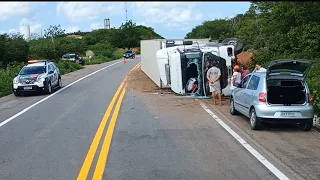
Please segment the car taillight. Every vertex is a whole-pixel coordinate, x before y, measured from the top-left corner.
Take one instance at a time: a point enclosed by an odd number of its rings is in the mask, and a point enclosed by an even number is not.
[[[266,93],[265,92],[261,92],[260,94],[259,92],[258,99],[261,103],[262,102],[266,102]]]
[[[313,98],[311,93],[308,93],[308,103],[312,104],[313,102]]]

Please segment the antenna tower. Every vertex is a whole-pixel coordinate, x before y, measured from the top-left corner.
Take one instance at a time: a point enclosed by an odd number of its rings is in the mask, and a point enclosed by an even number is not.
[[[126,19],[126,23],[128,21],[127,18],[127,4],[125,0],[125,9]]]
[[[104,28],[106,29],[110,29],[110,19],[108,18],[109,19],[104,19]]]

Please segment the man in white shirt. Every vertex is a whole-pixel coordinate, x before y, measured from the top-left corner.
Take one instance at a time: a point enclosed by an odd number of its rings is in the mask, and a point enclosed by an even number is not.
[[[257,63],[259,64],[256,64],[254,71],[255,72],[266,72],[267,70],[260,65],[262,64]]]
[[[187,83],[187,92],[191,93],[195,93],[198,88],[198,83],[196,79],[197,78],[190,78]]]
[[[209,82],[209,84],[210,92],[212,93],[212,97],[215,105],[216,105],[216,95],[218,95],[220,105],[223,105],[222,102],[221,88],[220,83],[221,70],[217,67],[217,65],[215,61],[212,62],[212,66],[207,72],[207,78]]]

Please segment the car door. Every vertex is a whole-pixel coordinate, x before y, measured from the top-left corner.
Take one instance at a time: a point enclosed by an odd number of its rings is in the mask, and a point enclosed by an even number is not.
[[[54,65],[52,64],[49,65],[52,67],[53,73],[53,77],[54,83],[53,81],[54,85],[57,85],[58,81],[58,74],[56,69]]]
[[[50,73],[53,71],[53,68],[51,64],[49,64],[48,67],[48,76],[50,80],[52,86],[53,84],[54,86],[54,73]]]
[[[245,100],[243,96],[244,92],[245,91],[251,76],[251,74],[248,75],[240,82],[239,87],[234,89],[233,92],[234,90],[234,101],[236,109],[242,113],[243,114],[247,113],[246,112]]]
[[[243,94],[244,102],[244,107],[246,111],[246,114],[243,115],[249,116],[250,107],[251,107],[254,101],[254,97],[255,99],[256,97],[257,92],[256,91],[258,87],[260,79],[261,78],[255,75],[251,75],[253,76],[251,77],[247,87]]]
[[[60,72],[57,66],[53,63],[52,62],[53,67],[54,67],[57,78],[59,78],[60,74]]]

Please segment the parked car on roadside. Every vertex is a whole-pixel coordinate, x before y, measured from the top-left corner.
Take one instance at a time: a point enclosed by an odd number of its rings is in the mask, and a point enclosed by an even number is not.
[[[305,131],[309,131],[313,127],[314,109],[312,103],[312,97],[305,79],[307,73],[311,66],[311,61],[295,60],[287,59],[289,60],[276,60],[271,62],[267,69],[267,72],[257,72],[248,74],[232,92],[230,100],[230,112],[233,116],[239,112],[250,119],[250,126],[252,130],[261,129],[264,123],[296,123],[300,129]]]
[[[68,54],[64,54],[62,57],[62,60],[66,61],[70,61],[75,62],[79,64],[84,65],[85,63],[85,62],[84,58],[80,57],[77,57],[77,55],[73,53],[70,54],[69,52]]]
[[[53,93],[52,92],[53,88],[58,88],[62,87],[61,75],[59,69],[55,64],[55,63],[48,60],[32,60],[27,62],[29,63],[23,67],[13,80],[13,92],[15,96],[18,96],[25,93],[32,92],[43,92],[49,94]]]
[[[135,56],[135,52],[131,50],[127,50],[127,52],[126,50],[123,56],[125,58],[133,58],[134,60]]]

